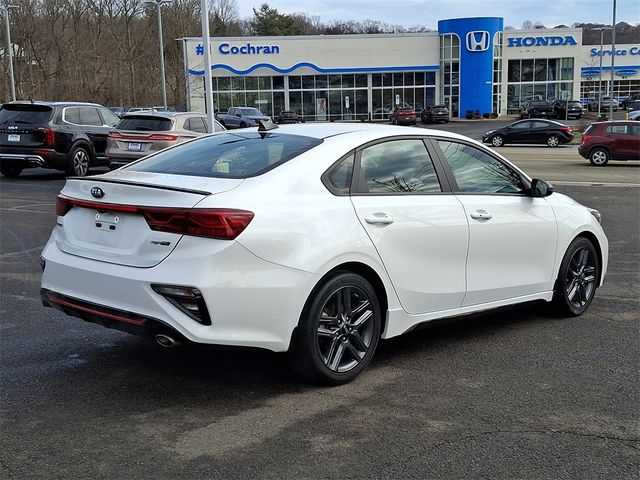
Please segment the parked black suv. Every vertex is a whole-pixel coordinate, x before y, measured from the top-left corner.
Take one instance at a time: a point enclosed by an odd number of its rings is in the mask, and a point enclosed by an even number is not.
[[[97,104],[74,102],[60,102],[20,101],[4,104],[0,109],[0,172],[6,177],[16,177],[26,168],[42,167],[60,170],[70,175],[86,176],[91,166],[106,164],[105,153],[107,134],[121,120],[107,108]]]

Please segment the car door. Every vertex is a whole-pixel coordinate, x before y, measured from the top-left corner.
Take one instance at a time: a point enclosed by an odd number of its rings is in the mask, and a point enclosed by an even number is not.
[[[517,122],[507,127],[506,132],[505,139],[505,143],[529,143],[528,137],[529,131],[531,124],[531,120],[525,120],[523,121]]]
[[[93,145],[96,159],[100,160],[103,159],[106,147],[107,136],[112,127],[105,126],[97,108],[92,106],[78,106],[80,124],[84,132],[89,138]]]
[[[425,142],[421,138],[412,137],[389,140],[367,146],[357,152],[351,194],[351,200],[359,220],[377,250],[393,284],[394,288],[405,311],[412,315],[460,307],[465,293],[465,267],[468,244],[468,224],[462,205],[448,189],[441,165],[435,164]]]
[[[547,137],[552,133],[558,133],[554,131],[554,125],[548,122],[540,120],[532,120],[530,126],[527,143],[546,143]]]
[[[535,294],[551,289],[557,238],[557,225],[553,210],[545,198],[533,198],[527,194],[528,185],[521,174],[485,149],[465,142],[440,139],[436,142],[444,162],[450,169],[452,188],[463,207],[469,223],[469,246],[466,270],[467,292],[462,306],[476,305]]]

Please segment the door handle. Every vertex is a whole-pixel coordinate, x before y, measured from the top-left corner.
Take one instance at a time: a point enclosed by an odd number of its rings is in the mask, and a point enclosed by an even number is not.
[[[388,225],[393,223],[394,219],[386,214],[381,212],[377,212],[370,216],[365,217],[365,222],[369,224],[375,224]]]
[[[492,214],[486,211],[486,210],[481,209],[475,211],[470,214],[471,218],[478,220],[488,220],[492,218]]]

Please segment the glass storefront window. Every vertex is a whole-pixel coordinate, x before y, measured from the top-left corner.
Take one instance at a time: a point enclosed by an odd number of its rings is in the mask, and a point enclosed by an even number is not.
[[[508,65],[508,82],[521,82],[520,76],[521,78],[520,71],[521,71],[520,64],[520,60],[509,60]]]
[[[316,115],[315,96],[315,91],[303,91],[303,106],[302,106],[304,117],[313,117],[310,119],[314,120]]]
[[[403,80],[403,74],[401,73],[394,73],[393,76],[393,83],[394,87],[400,87],[404,85]]]
[[[353,88],[355,83],[354,76],[355,75],[342,75],[342,88]]]
[[[547,63],[546,59],[536,59],[534,63],[534,81],[547,81]]]
[[[284,90],[284,77],[282,76],[275,76],[277,77],[272,77],[273,87],[274,90]]]
[[[271,82],[271,77],[259,77],[259,89],[262,90],[270,90],[272,89]]]
[[[382,75],[380,74],[372,74],[372,87],[382,87]]]
[[[392,87],[393,85],[393,75],[390,73],[384,73],[383,75],[382,73],[383,82],[383,86],[386,87]]]
[[[340,88],[341,86],[341,75],[331,75],[329,78],[329,84],[331,88]]]
[[[219,77],[218,82],[218,86],[219,90],[225,91],[227,90],[231,90],[231,78],[229,77]]]
[[[302,76],[302,89],[309,90],[313,90],[315,86],[314,83],[314,76],[310,76],[306,75],[308,76]]]
[[[301,77],[299,76],[289,76],[289,89],[292,90],[296,90],[301,89]]]
[[[258,90],[258,78],[256,77],[245,77],[245,86],[246,90]]]
[[[573,80],[574,58],[563,58],[562,61],[561,71],[561,75],[560,80]]]
[[[367,88],[368,85],[367,80],[367,75],[365,74],[359,74],[355,75],[356,84],[355,86],[359,88]]]
[[[413,86],[414,84],[414,73],[405,73],[404,76],[404,85],[407,86]]]
[[[245,90],[245,86],[244,77],[231,77],[231,82],[232,90],[237,91],[241,91]]]
[[[315,85],[317,89],[326,89],[328,86],[328,79],[326,75],[317,75],[315,78]]]
[[[273,111],[274,115],[278,115],[281,110],[282,112],[285,108],[284,92],[274,92],[273,95]],[[266,113],[268,112],[263,112]]]
[[[302,115],[302,92],[298,91],[289,91],[289,109],[295,111],[298,115]]]
[[[525,82],[529,81],[533,81],[533,60],[521,60],[521,77],[520,81]]]

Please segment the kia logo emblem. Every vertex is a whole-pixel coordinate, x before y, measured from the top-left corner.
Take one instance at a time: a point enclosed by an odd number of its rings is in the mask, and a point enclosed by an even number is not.
[[[105,192],[99,187],[92,187],[91,190],[91,195],[94,197],[99,199],[104,197],[105,196]]]

